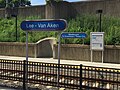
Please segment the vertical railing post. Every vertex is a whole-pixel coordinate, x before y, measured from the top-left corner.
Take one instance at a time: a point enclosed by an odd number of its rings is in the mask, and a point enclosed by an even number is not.
[[[59,90],[59,84],[60,72],[60,47],[61,41],[60,40],[61,36],[59,36],[58,43],[58,62],[57,75],[57,84],[58,90]]]
[[[82,64],[80,64],[80,90],[82,90]]]
[[[23,90],[26,90],[25,80],[26,82],[25,75],[25,70],[26,72],[25,68],[26,64],[26,60],[24,60],[23,63]]]

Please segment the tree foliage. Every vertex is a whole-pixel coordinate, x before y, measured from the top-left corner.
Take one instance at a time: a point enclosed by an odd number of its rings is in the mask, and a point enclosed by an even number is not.
[[[8,7],[15,7],[26,6],[26,5],[30,6],[31,4],[32,3],[28,0],[8,0]],[[0,0],[0,8],[5,8],[6,4],[6,0]]]
[[[46,3],[51,3],[63,1],[64,0],[46,0]]]
[[[98,32],[99,30],[99,20],[98,16],[94,15],[78,15],[76,18],[72,19],[68,18],[70,19],[67,20],[68,26],[64,32],[83,32],[87,34],[87,38],[83,39],[75,38],[70,38],[62,39],[61,37],[61,43],[68,44],[82,44],[84,40],[84,44],[90,44],[90,32]],[[120,45],[120,18],[118,17],[116,17],[102,16],[102,29],[101,27],[102,32],[105,32],[104,41],[105,44],[108,45]],[[16,36],[15,23],[15,19],[13,18],[8,19],[4,18],[2,19],[1,17],[0,22],[0,42],[11,42],[16,40]],[[41,39],[48,37],[54,37],[58,38],[59,36],[58,32],[49,32],[44,31],[40,32],[29,32],[28,38],[28,42],[36,42]],[[32,17],[20,18],[19,16],[18,21],[17,27],[18,33],[18,41],[23,42],[25,42],[26,38],[26,35],[24,31],[20,29],[20,25],[22,21],[26,19],[27,20],[39,20],[43,18],[36,16],[30,16]]]

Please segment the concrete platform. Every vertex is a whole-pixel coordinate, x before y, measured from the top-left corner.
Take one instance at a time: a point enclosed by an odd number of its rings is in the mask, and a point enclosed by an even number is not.
[[[78,65],[82,64],[86,66],[93,66],[100,67],[113,68],[120,69],[120,64],[104,63],[100,63],[92,62],[81,61],[69,60],[61,60],[63,59],[60,60],[61,64],[67,64],[74,65]],[[58,59],[48,58],[28,58],[28,61],[39,62],[52,63],[58,63]],[[8,56],[0,56],[0,59],[9,60],[22,60],[20,61],[26,60],[26,57],[22,57]]]

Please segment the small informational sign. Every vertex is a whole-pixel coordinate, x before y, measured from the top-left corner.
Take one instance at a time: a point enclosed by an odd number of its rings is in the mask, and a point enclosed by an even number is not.
[[[55,19],[51,20],[53,19],[48,20],[50,19],[43,19],[45,20],[33,21],[22,21],[21,25],[21,29],[25,31],[62,31],[66,29],[67,25],[66,20],[62,19],[58,19],[54,20]]]
[[[90,45],[91,43],[90,48],[92,50],[102,50],[103,52],[104,48],[104,32],[91,32],[90,39]]]
[[[86,33],[74,32],[64,32],[66,33],[62,33],[61,36],[63,38],[86,38],[87,36],[87,34]]]

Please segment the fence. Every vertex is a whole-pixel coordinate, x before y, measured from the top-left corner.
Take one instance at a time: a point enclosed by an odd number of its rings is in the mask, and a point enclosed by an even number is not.
[[[38,84],[43,85],[48,85],[56,87],[62,87],[72,89],[76,89],[80,90],[84,89],[86,90],[90,89],[95,90],[120,90],[120,69],[107,68],[99,67],[95,67],[79,65],[71,65],[59,64],[61,65],[50,63],[32,62],[28,62],[28,83]],[[13,80],[22,82],[25,81],[23,77],[24,77],[24,68],[26,61],[22,61],[4,60],[0,60],[0,79]],[[57,76],[58,72],[57,71],[59,67],[59,85],[57,82]]]

